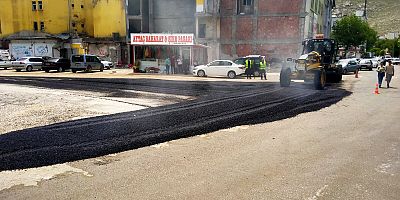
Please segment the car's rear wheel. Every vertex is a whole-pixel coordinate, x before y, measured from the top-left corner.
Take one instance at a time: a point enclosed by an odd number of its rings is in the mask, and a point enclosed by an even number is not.
[[[344,69],[343,72],[343,74],[347,74],[347,69]]]
[[[30,66],[27,66],[26,70],[27,72],[31,72],[33,68],[33,67],[29,65]]]
[[[92,67],[91,66],[87,66],[86,71],[87,72],[92,72]]]
[[[50,70],[47,69],[43,70],[47,73],[49,73]]]
[[[197,73],[198,76],[201,77],[205,77],[205,72],[203,70],[199,70]]]
[[[17,72],[20,72],[22,70],[20,69],[16,69]]]
[[[76,73],[77,71],[73,69],[72,70],[71,69],[72,73]]]
[[[236,73],[233,71],[229,71],[227,75],[230,79],[232,79],[236,77]]]
[[[63,70],[62,66],[61,68],[60,66],[57,70],[58,72],[62,72]]]
[[[100,72],[103,72],[104,70],[104,66],[101,66],[100,68]]]

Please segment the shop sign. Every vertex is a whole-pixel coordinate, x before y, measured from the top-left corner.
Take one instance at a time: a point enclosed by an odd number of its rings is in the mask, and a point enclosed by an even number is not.
[[[132,33],[131,36],[131,44],[134,45],[193,45],[194,43],[194,34],[163,34],[143,33]]]

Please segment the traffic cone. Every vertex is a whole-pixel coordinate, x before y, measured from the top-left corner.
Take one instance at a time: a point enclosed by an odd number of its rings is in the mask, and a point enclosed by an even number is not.
[[[358,68],[355,72],[355,78],[359,78],[358,75]]]
[[[380,94],[379,91],[378,87],[378,83],[377,82],[374,94]]]

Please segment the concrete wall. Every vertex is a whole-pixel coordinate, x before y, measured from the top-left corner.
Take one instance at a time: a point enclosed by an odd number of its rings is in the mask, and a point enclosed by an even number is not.
[[[93,3],[93,24],[94,32],[93,37],[112,37],[112,33],[118,33],[122,37],[126,37],[126,27],[125,6],[125,2],[121,0],[98,0],[97,3]]]
[[[48,56],[52,57],[54,56],[58,58],[59,54],[58,50],[52,48],[56,45],[57,41],[53,40],[15,40],[10,42],[10,54],[16,59],[18,59],[22,57],[31,56],[41,56],[39,57]]]

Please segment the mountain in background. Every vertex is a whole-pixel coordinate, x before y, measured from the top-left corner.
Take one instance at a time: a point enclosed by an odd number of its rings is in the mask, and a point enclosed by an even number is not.
[[[367,0],[367,12],[368,22],[372,28],[376,30],[379,35],[383,35],[391,33],[400,33],[400,0]],[[340,17],[341,16],[354,14],[358,11],[364,11],[364,6],[365,0],[336,0],[336,7],[333,13]]]

